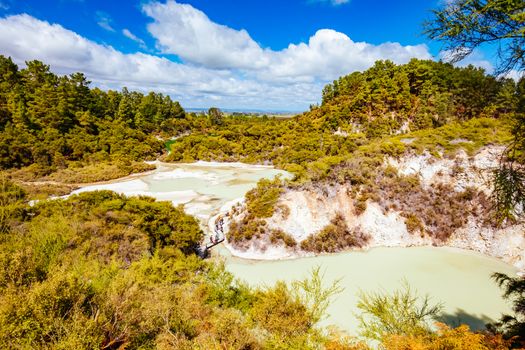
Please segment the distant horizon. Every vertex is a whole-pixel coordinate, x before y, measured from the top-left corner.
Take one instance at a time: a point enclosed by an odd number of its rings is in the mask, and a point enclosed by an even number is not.
[[[205,112],[209,110],[209,108],[215,107],[220,109],[221,111],[226,112],[232,113],[236,112],[241,113],[254,113],[263,114],[267,113],[280,114],[301,114],[307,110],[287,110],[269,109],[263,110],[265,109],[241,108],[222,108],[218,106],[202,107],[186,107],[182,106],[186,112],[201,112],[201,111]]]

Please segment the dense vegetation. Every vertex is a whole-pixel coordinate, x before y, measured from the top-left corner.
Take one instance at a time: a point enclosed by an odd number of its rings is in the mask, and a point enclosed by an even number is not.
[[[337,338],[322,335],[314,326],[321,316],[329,295],[321,293],[319,275],[315,275],[303,285],[318,287],[308,290],[279,283],[272,287],[255,290],[237,282],[219,265],[203,261],[192,252],[203,236],[196,220],[167,203],[158,203],[149,198],[128,198],[109,192],[84,193],[65,200],[45,201],[31,208],[24,199],[24,190],[4,180],[0,192],[10,209],[2,217],[2,232],[0,238],[0,348],[109,349],[152,349],[207,349],[224,348],[231,349],[318,348],[332,342],[338,344]]]
[[[344,249],[353,248],[358,248],[362,247],[366,244],[370,237],[356,229],[353,230],[349,229],[344,217],[339,213],[337,213],[330,223],[318,233],[311,235],[306,239],[301,242],[301,249],[308,251],[320,253],[321,252],[331,253],[340,251]]]
[[[120,92],[89,88],[89,83],[81,72],[62,77],[53,74],[48,66],[38,61],[27,62],[27,68],[19,69],[10,59],[0,55],[0,170],[31,166],[24,174],[27,179],[44,176],[68,168],[76,170],[63,173],[60,179],[88,181],[94,178],[80,176],[76,172],[81,166],[90,165],[89,174],[107,171],[98,177],[104,179],[146,169],[143,164],[134,162],[155,158],[162,153],[164,146],[154,135],[174,135],[185,130],[189,124],[180,105],[166,96],[152,92],[146,95],[124,89]],[[114,169],[105,170],[101,164],[112,163]],[[71,179],[72,174],[77,175]]]
[[[438,126],[454,121],[486,116],[497,117],[516,109],[516,83],[511,79],[498,79],[485,73],[483,69],[470,66],[462,69],[445,63],[412,59],[407,65],[396,65],[388,61],[379,61],[371,68],[364,72],[358,72],[342,77],[325,87],[323,91],[323,103],[316,115],[330,115],[329,123],[335,127],[356,127],[370,136],[377,136],[391,133],[408,128],[414,130]]]
[[[458,68],[440,62],[413,60],[403,66],[381,60],[365,72],[357,72],[341,78],[324,88],[322,106],[314,106],[311,111],[292,119],[284,120],[237,117],[213,117],[215,121],[200,132],[195,132],[172,143],[168,159],[175,161],[192,161],[196,159],[264,163],[270,163],[294,173],[296,177],[292,183],[281,183],[280,187],[318,187],[325,183],[351,184],[355,199],[354,204],[357,215],[364,211],[369,200],[379,203],[383,210],[396,210],[401,212],[410,231],[421,236],[427,235],[439,242],[445,241],[455,230],[464,226],[469,216],[492,218],[492,205],[484,193],[469,188],[463,193],[455,193],[446,185],[424,188],[415,177],[399,176],[394,169],[385,166],[385,157],[398,157],[426,152],[438,158],[447,157],[454,159],[457,151],[464,150],[471,155],[483,146],[494,144],[505,144],[510,141],[512,120],[523,109],[522,92],[523,79],[517,84],[511,79],[497,79],[474,67]],[[267,208],[262,212],[249,207],[259,205],[259,196],[276,197],[265,204],[276,206],[279,190],[274,187],[271,191],[264,182],[253,196],[247,196],[247,214],[233,224],[228,238],[239,244],[255,239],[269,238],[273,242],[295,247],[293,240],[282,232],[268,229],[264,219],[280,208]],[[362,244],[363,239],[356,238],[344,228],[336,230],[332,224],[324,231],[341,233],[331,244],[320,238],[311,237],[301,248],[312,251],[335,251]],[[458,175],[465,170],[457,168]]]
[[[313,106],[311,111],[290,119],[281,120],[275,119],[236,117],[222,117],[220,123],[212,123],[201,130],[193,130],[192,134],[178,140],[171,145],[171,153],[166,159],[173,161],[213,160],[226,161],[241,161],[249,163],[269,163],[292,172],[304,179],[318,180],[323,178],[333,166],[354,155],[355,151],[376,138],[412,131],[427,130],[424,141],[446,149],[459,148],[448,144],[450,133],[455,133],[459,139],[466,133],[465,138],[477,143],[470,148],[479,147],[479,141],[485,138],[485,142],[501,141],[502,135],[485,136],[473,126],[468,131],[463,131],[461,123],[474,118],[493,118],[504,119],[513,115],[523,107],[522,81],[517,84],[511,79],[497,79],[474,67],[459,68],[443,63],[415,59],[404,65],[397,65],[388,61],[379,61],[370,69],[343,77],[325,87],[322,106]],[[446,139],[437,139],[429,129],[451,124],[448,130],[444,130],[440,135]],[[396,152],[401,145],[397,142],[391,146],[384,144],[385,152]],[[416,142],[408,148],[416,147],[423,148],[427,144]]]
[[[438,157],[453,157],[460,148],[472,153],[484,145],[509,141],[508,119],[523,111],[523,79],[517,84],[507,79],[499,80],[474,67],[458,68],[440,62],[414,60],[404,66],[381,61],[367,71],[340,78],[323,90],[323,104],[293,119],[256,118],[223,115],[219,110],[211,108],[207,116],[186,115],[178,103],[161,94],[92,90],[83,75],[56,76],[42,62],[32,61],[21,71],[10,59],[0,57],[0,167],[16,180],[42,179],[73,183],[111,178],[150,168],[139,161],[161,156],[165,145],[157,138],[183,137],[168,142],[170,152],[165,159],[172,161],[215,160],[238,160],[251,163],[269,163],[293,172],[297,177],[291,182],[265,180],[247,194],[246,209],[241,221],[232,223],[229,240],[240,244],[267,237],[271,242],[298,249],[297,242],[281,230],[267,230],[265,220],[277,212],[284,217],[290,213],[277,202],[285,187],[329,183],[351,183],[357,211],[366,210],[367,199],[376,201],[386,210],[400,210],[412,232],[445,240],[452,229],[463,226],[466,215],[485,215],[487,198],[471,189],[457,195],[447,187],[423,188],[415,178],[400,176],[385,165],[384,158],[426,151]],[[329,297],[339,289],[322,290],[318,273],[301,283],[253,289],[237,282],[220,266],[199,260],[194,253],[203,236],[195,220],[167,203],[157,203],[147,197],[128,198],[108,192],[98,192],[29,206],[27,191],[2,176],[0,183],[0,343],[3,348],[130,348],[337,349],[368,349],[366,345],[336,333],[326,333],[316,327]],[[363,336],[380,342],[385,349],[475,349],[506,348],[510,345],[499,336],[470,332],[466,327],[430,329],[432,312],[421,312],[410,292],[391,296],[371,295],[362,298]],[[367,237],[349,229],[338,215],[323,231],[301,243],[300,248],[318,252],[331,252],[365,244]],[[500,278],[501,284],[508,287],[508,296],[516,296],[516,317],[506,318],[494,330],[512,337],[523,328],[520,281]],[[390,322],[409,317],[399,329]],[[523,339],[514,338],[517,347]]]
[[[410,232],[418,235],[431,237],[438,243],[446,241],[455,230],[464,226],[469,217],[480,217],[488,227],[496,223],[490,221],[494,214],[492,202],[485,194],[477,189],[469,188],[462,192],[455,192],[450,185],[423,186],[417,176],[407,176],[398,174],[397,170],[385,162],[385,157],[396,158],[405,155],[427,152],[438,158],[447,157],[454,160],[458,151],[463,150],[471,154],[484,146],[492,144],[502,144],[510,140],[509,128],[504,124],[508,121],[488,118],[475,118],[464,122],[455,122],[435,129],[421,130],[406,134],[380,138],[365,142],[346,157],[328,157],[329,162],[324,158],[308,165],[311,170],[314,163],[318,171],[305,173],[306,178],[300,175],[292,182],[284,183],[279,181],[273,184],[270,191],[268,180],[264,181],[246,197],[246,215],[239,220],[233,222],[229,237],[233,242],[245,244],[252,239],[262,239],[266,237],[274,241],[294,248],[291,240],[277,239],[278,235],[283,236],[283,232],[274,232],[268,228],[264,219],[272,216],[275,211],[285,216],[288,208],[278,205],[278,195],[286,188],[297,188],[317,190],[325,185],[344,184],[351,186],[355,214],[359,215],[366,210],[368,201],[377,202],[384,211],[394,210],[401,213]],[[325,229],[301,244],[303,250],[318,252],[329,252],[340,251],[346,248],[362,246],[367,240],[359,231],[351,232],[340,219],[338,225],[329,224]],[[458,166],[453,169],[457,176],[462,176],[467,170]],[[462,139],[466,142],[454,142]],[[264,198],[273,200],[262,200],[264,193]]]
[[[126,198],[110,192],[85,193],[68,199],[43,202],[32,207],[27,204],[23,190],[9,181],[3,181],[0,191],[4,203],[9,203],[9,210],[4,212],[0,240],[0,346],[4,348],[105,349],[321,349],[369,349],[369,345],[336,331],[324,331],[315,325],[323,317],[330,298],[341,291],[337,282],[323,289],[321,272],[316,268],[309,278],[287,285],[281,282],[271,287],[253,289],[237,281],[220,265],[201,260],[192,251],[202,234],[195,220],[169,204],[155,202],[148,198]],[[376,294],[361,297],[360,303],[364,320],[361,330],[365,338],[378,340],[385,349],[406,349],[409,343],[417,349],[441,349],[446,345],[456,349],[507,349],[508,344],[498,335],[473,333],[464,326],[452,329],[442,325],[437,332],[426,326],[435,313],[421,313],[415,295],[398,294],[392,296]],[[410,318],[410,323],[397,322],[398,328],[392,326],[401,317]]]
[[[261,238],[266,232],[266,224],[263,219],[271,217],[274,213],[276,209],[276,204],[283,190],[282,187],[283,184],[280,178],[276,178],[273,180],[263,179],[259,182],[257,187],[249,191],[246,195],[246,201],[247,205],[243,217],[239,222],[233,220],[230,224],[228,236],[229,240],[236,243],[241,243],[248,240]],[[288,239],[283,232],[274,232],[273,239],[276,240],[288,241],[287,245],[292,246],[296,244]]]

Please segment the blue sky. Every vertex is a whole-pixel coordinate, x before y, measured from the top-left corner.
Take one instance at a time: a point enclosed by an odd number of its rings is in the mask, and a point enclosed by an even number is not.
[[[442,0],[416,0],[396,1],[374,0],[272,0],[116,1],[74,0],[0,0],[0,53],[11,56],[21,66],[25,60],[40,59],[51,65],[53,70],[63,74],[82,70],[97,87],[119,89],[124,86],[143,91],[154,90],[170,94],[188,107],[248,108],[274,110],[302,110],[319,101],[322,86],[341,75],[368,68],[376,59],[389,59],[402,64],[412,57],[437,59],[442,45],[430,41],[421,34],[421,23],[430,17],[430,10],[439,6]],[[491,63],[478,51],[468,62],[490,69]]]

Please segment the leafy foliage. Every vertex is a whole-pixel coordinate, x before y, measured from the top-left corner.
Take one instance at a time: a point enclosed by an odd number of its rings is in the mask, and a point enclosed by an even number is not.
[[[492,277],[504,291],[503,297],[512,301],[513,307],[514,315],[503,315],[499,322],[493,325],[492,324],[492,329],[503,334],[517,347],[525,347],[525,279],[521,277],[513,278],[501,273],[495,273]]]
[[[27,62],[27,67],[20,70],[10,59],[0,55],[0,169],[20,168],[31,165],[35,176],[47,175],[57,170],[79,165],[112,162],[125,165],[135,161],[154,158],[162,153],[163,145],[153,134],[172,134],[184,131],[189,125],[182,107],[168,96],[151,92],[146,95],[124,89],[120,92],[89,89],[89,82],[82,73],[75,73],[68,76],[58,76],[50,72],[50,67],[38,61]]]
[[[519,108],[522,114],[518,115],[514,121],[512,132],[514,139],[509,145],[506,151],[502,156],[499,168],[493,172],[493,198],[497,211],[497,218],[500,223],[506,219],[515,220],[523,209],[525,202],[525,172],[524,168],[525,160],[524,154],[525,148],[525,105]]]
[[[429,297],[421,298],[411,290],[408,284],[404,283],[403,288],[387,295],[378,293],[361,293],[357,306],[363,313],[359,316],[361,334],[367,338],[381,341],[390,335],[417,336],[426,335],[431,333],[430,322],[437,317],[441,309],[441,305],[431,305]]]
[[[443,8],[434,11],[434,18],[425,24],[425,32],[429,37],[446,43],[445,49],[450,51],[450,59],[454,62],[460,61],[471,53],[475,49],[483,44],[499,42],[498,54],[500,59],[498,73],[507,72],[512,69],[523,70],[525,69],[525,17],[525,6],[521,0],[455,0],[446,3]]]
[[[494,192],[493,190],[494,201],[496,205],[496,210],[498,218],[501,221],[508,219],[514,220],[517,215],[516,211],[525,206],[525,171],[523,170],[521,165],[510,162],[502,162],[499,168],[494,171],[493,182]]]
[[[302,282],[306,289],[299,294],[281,282],[270,288],[256,290],[236,281],[221,265],[201,260],[191,251],[203,236],[195,219],[183,213],[182,209],[145,197],[129,198],[107,191],[84,193],[62,200],[40,202],[31,208],[25,201],[22,190],[6,181],[0,190],[9,203],[18,203],[28,215],[14,216],[4,224],[9,227],[0,239],[0,348],[111,349],[132,348],[225,349],[320,349],[327,343],[340,344],[339,337],[335,335],[323,335],[315,326],[332,291],[321,288],[319,278]],[[304,300],[302,295],[313,295]]]

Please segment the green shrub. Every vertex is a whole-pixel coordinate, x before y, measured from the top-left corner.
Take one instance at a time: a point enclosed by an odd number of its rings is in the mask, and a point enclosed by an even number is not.
[[[5,176],[0,173],[0,234],[4,234],[9,232],[15,224],[23,218],[25,214],[25,207],[24,200],[27,194],[23,188],[14,183]]]
[[[262,179],[258,182],[257,187],[249,191],[246,195],[246,203],[248,212],[256,218],[269,218],[275,213],[276,205],[280,195],[283,191],[281,178],[277,178],[273,180]]]
[[[426,297],[420,297],[414,292],[410,288],[406,283],[402,288],[390,294],[370,293],[360,293],[359,300],[357,306],[362,312],[359,318],[361,334],[367,338],[379,341],[385,340],[385,337],[394,334],[411,336],[426,335],[431,333],[431,321],[436,320],[442,308],[440,304],[432,305],[428,296]]]
[[[370,237],[364,234],[358,229],[350,230],[347,225],[343,215],[339,213],[330,221],[332,222],[319,232],[311,235],[306,239],[301,242],[301,248],[306,251],[310,251],[319,253],[324,252],[331,253],[354,247],[363,247],[368,241]]]
[[[285,336],[292,337],[306,333],[312,324],[308,308],[296,297],[292,296],[286,285],[282,282],[277,282],[275,286],[270,288],[266,289],[264,293],[259,293],[257,296],[250,314],[251,318],[265,329],[270,332]]]

